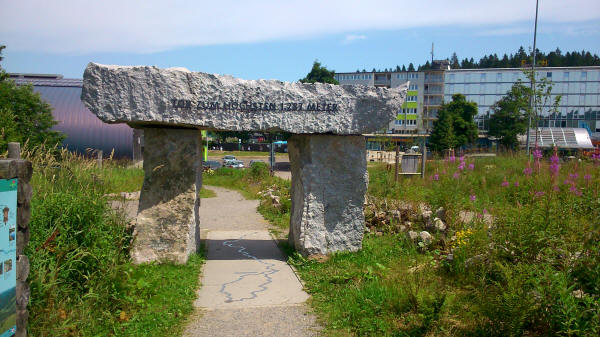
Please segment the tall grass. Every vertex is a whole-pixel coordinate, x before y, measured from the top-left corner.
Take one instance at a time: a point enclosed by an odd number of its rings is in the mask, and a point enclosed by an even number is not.
[[[31,290],[29,332],[33,336],[161,336],[177,330],[185,316],[191,311],[202,258],[194,256],[186,266],[152,265],[133,266],[129,261],[131,234],[122,215],[109,209],[106,194],[113,192],[138,190],[143,176],[141,170],[128,168],[125,163],[106,159],[101,170],[94,161],[64,150],[41,148],[25,148],[22,155],[33,163],[34,169],[32,184],[34,191],[31,205],[30,242],[26,249],[31,265],[29,280]]]
[[[426,179],[406,178],[394,185],[393,172],[383,165],[370,166],[369,200],[379,201],[369,207],[386,207],[375,210],[381,220],[381,232],[396,220],[393,209],[400,201],[429,206],[435,212],[440,206],[445,209],[446,230],[436,232],[426,220],[405,223],[406,230],[431,232],[434,241],[427,245],[409,240],[402,230],[382,235],[367,234],[362,252],[334,254],[325,264],[310,261],[296,255],[292,259],[313,296],[313,306],[327,318],[329,332],[336,335],[340,330],[357,335],[441,336],[548,336],[553,335],[576,336],[598,336],[600,332],[600,165],[591,161],[563,161],[556,158],[539,158],[531,163],[523,156],[509,155],[493,158],[450,158],[429,162]],[[463,211],[469,211],[474,216],[469,219],[458,215]]]

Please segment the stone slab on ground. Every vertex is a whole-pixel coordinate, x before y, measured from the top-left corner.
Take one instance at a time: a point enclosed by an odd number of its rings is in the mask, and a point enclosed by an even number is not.
[[[232,308],[241,308],[286,305],[304,303],[308,298],[308,294],[302,290],[302,285],[267,231],[210,231],[207,237],[207,260],[203,269],[202,286],[198,294],[198,298],[195,304],[198,307],[211,309]]]
[[[401,108],[408,88],[407,84],[391,89],[357,85],[337,85],[320,83],[306,84],[298,82],[291,83],[274,80],[245,80],[228,76],[195,72],[182,68],[161,69],[151,66],[120,66],[89,63],[83,75],[83,88],[81,98],[85,105],[102,120],[109,123],[128,123],[139,126],[150,125],[189,126],[220,130],[239,131],[283,131],[300,134],[329,134],[352,135],[373,132],[387,126]]]
[[[204,186],[216,192],[216,197],[202,200],[200,208],[201,226],[207,251],[207,260],[203,268],[200,290],[195,304],[197,311],[189,320],[183,336],[317,336],[320,328],[315,317],[304,303],[309,297],[267,230],[267,223],[257,212],[258,200],[245,200],[238,192],[214,186]]]

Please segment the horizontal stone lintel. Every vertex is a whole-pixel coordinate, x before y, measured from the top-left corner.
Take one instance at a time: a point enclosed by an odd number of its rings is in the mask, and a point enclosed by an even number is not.
[[[244,80],[232,77],[190,71],[179,68],[162,69],[146,66],[112,66],[90,63],[85,71],[81,98],[85,105],[102,120],[108,123],[127,123],[133,127],[161,126],[193,127],[211,130],[246,131],[281,131],[299,134],[320,134],[357,135],[379,130],[395,118],[406,96],[407,84],[392,89],[363,86],[339,85],[316,83],[283,82],[276,80]]]

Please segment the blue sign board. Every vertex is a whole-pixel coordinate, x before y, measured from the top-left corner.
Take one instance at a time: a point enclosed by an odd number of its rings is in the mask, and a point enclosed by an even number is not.
[[[16,224],[17,202],[17,179],[0,179],[0,337],[9,337],[14,335],[16,331],[16,242],[17,228]]]

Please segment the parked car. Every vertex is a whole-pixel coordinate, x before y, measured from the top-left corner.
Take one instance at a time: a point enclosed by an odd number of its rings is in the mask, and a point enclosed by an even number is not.
[[[224,166],[230,168],[244,168],[244,164],[243,161],[233,159],[235,160],[229,160],[225,162]]]
[[[223,162],[232,160],[236,160],[236,157],[232,155],[225,155],[223,158]]]
[[[208,160],[210,161],[203,161],[203,170],[207,170],[210,169],[214,170],[218,169],[222,167],[222,165],[220,162],[212,160]]]

